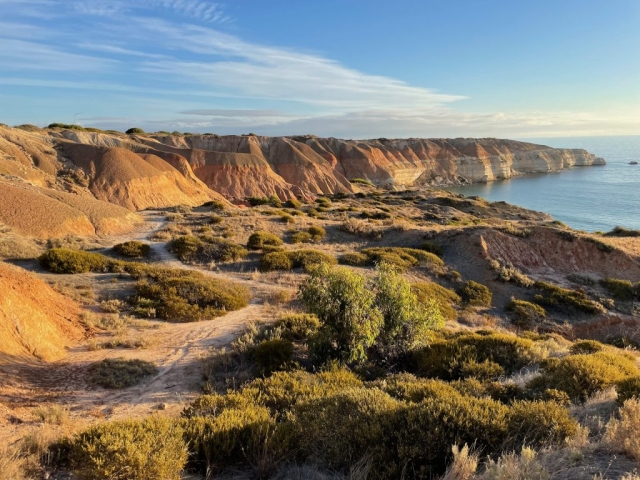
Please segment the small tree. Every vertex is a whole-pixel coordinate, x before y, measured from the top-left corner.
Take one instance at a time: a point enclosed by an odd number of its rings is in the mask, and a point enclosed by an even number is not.
[[[300,286],[300,297],[307,309],[321,320],[321,326],[317,335],[312,339],[310,347],[313,356],[320,361],[335,359],[342,362],[361,362],[367,359],[367,350],[373,345],[381,330],[383,323],[383,317],[376,305],[376,298],[372,283],[367,278],[348,269],[321,264],[311,272],[310,277]]]
[[[394,266],[383,262],[376,267],[377,276],[375,281],[376,305],[383,317],[384,321],[382,332],[377,342],[380,353],[384,356],[394,356],[411,347],[424,344],[433,330],[441,328],[445,324],[445,319],[434,299],[429,299],[423,303],[419,301],[410,284],[399,272]]]

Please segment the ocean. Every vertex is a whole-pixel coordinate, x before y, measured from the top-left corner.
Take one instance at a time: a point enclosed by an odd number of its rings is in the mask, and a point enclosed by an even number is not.
[[[545,212],[575,229],[589,231],[609,231],[617,225],[633,229],[640,229],[640,165],[629,165],[632,160],[640,163],[640,136],[613,136],[607,137],[533,138],[521,140],[560,148],[581,148],[607,160],[606,166],[577,167],[557,173],[540,174],[500,181],[446,189],[469,196],[477,195],[491,201],[504,201],[530,209]]]

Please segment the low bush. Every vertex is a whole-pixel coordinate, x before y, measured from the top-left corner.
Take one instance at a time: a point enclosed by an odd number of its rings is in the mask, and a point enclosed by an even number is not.
[[[365,185],[370,187],[374,187],[374,184],[370,181],[366,179],[360,178],[353,178],[355,179],[351,179],[350,182],[356,184],[360,184]]]
[[[312,337],[312,336],[316,334],[320,326],[320,321],[315,315],[309,314],[291,314],[283,317],[276,322],[276,327],[280,329],[282,338],[291,341],[302,341]]]
[[[252,250],[258,250],[262,249],[267,246],[279,246],[283,243],[281,239],[277,236],[269,232],[263,231],[257,231],[252,234],[249,238],[247,245],[248,248]]]
[[[291,235],[291,243],[297,244],[298,243],[309,243],[313,241],[313,238],[311,234],[307,232],[296,232]]]
[[[484,285],[474,281],[470,280],[462,285],[458,290],[458,293],[464,302],[470,305],[483,306],[490,306],[492,299],[492,292]]]
[[[569,410],[561,404],[553,401],[516,401],[511,404],[506,416],[508,440],[512,445],[504,445],[507,449],[511,447],[516,448],[525,444],[531,446],[561,445],[567,439],[577,434],[579,425],[571,416]]]
[[[350,253],[342,255],[338,258],[338,262],[341,264],[355,266],[365,266],[369,265],[369,257],[361,253]]]
[[[270,340],[266,340],[260,343],[253,349],[252,356],[256,363],[258,375],[262,375],[269,376],[274,372],[282,369],[290,365],[293,352],[293,345],[289,340],[281,339],[274,339]]]
[[[243,247],[227,240],[222,238],[207,236],[198,237],[190,236],[183,236],[175,239],[169,243],[168,250],[173,253],[182,261],[188,263],[202,263],[214,261],[223,262],[228,262],[240,260],[244,258],[248,255],[248,251]]]
[[[443,248],[438,245],[432,242],[426,241],[421,244],[419,248],[426,251],[434,254],[440,257],[442,257],[443,253]]]
[[[404,269],[420,265],[427,265],[439,267],[444,266],[444,262],[437,256],[424,250],[400,247],[375,247],[361,250],[361,254],[367,256],[367,265],[375,265],[381,263],[385,263],[393,265],[398,268]]]
[[[264,254],[260,259],[259,270],[265,272],[269,271],[286,270],[291,270],[293,267],[293,262],[288,252],[284,251],[277,251]]]
[[[125,133],[129,135],[144,135],[146,132],[144,130],[140,128],[135,127],[127,130]]]
[[[534,285],[536,283],[517,268],[510,262],[503,263],[496,260],[490,260],[489,265],[495,272],[495,279],[502,282],[511,282],[523,287],[528,288]]]
[[[156,374],[158,370],[155,364],[145,361],[137,359],[128,360],[121,358],[115,359],[105,359],[89,366],[89,373],[91,382],[102,387],[110,389],[118,389],[127,388],[139,384],[145,377]]]
[[[575,355],[576,354],[589,354],[599,352],[605,350],[606,346],[601,343],[594,340],[582,340],[574,343],[570,348],[570,352]]]
[[[546,311],[542,306],[522,300],[512,299],[506,307],[506,310],[512,312],[513,316],[513,323],[518,327],[524,329],[533,329],[540,325],[546,318]]]
[[[570,355],[560,359],[554,358],[546,360],[541,363],[542,374],[529,382],[527,388],[534,390],[543,391],[549,388],[564,391],[573,401],[584,401],[590,396],[597,392],[614,385],[627,378],[638,375],[638,371],[634,358],[625,354],[620,354],[601,352],[591,354]]]
[[[209,205],[213,211],[219,212],[225,210],[227,206],[227,205],[224,201],[218,200],[214,200],[209,203]]]
[[[128,257],[133,258],[141,258],[148,257],[150,253],[151,249],[150,245],[137,241],[128,241],[114,246],[113,249],[117,254]]]
[[[457,335],[443,336],[435,339],[427,346],[414,351],[412,355],[416,371],[421,376],[440,378],[446,380],[454,380],[468,376],[473,376],[474,370],[480,372],[489,368],[497,373],[497,369],[491,364],[498,364],[507,374],[511,374],[540,359],[533,341],[513,335],[498,333],[483,334],[473,333],[462,333]]]
[[[293,215],[286,213],[282,213],[284,214],[279,215],[280,220],[285,223],[295,223],[295,219]]]
[[[96,253],[60,248],[54,248],[47,251],[39,257],[39,261],[42,267],[54,273],[61,274],[74,274],[92,272],[109,272],[118,262],[103,255]]]
[[[632,398],[640,398],[640,376],[632,376],[620,381],[616,384],[616,388],[618,395],[617,402],[624,405],[624,402]]]
[[[249,405],[243,408],[234,408],[226,409],[215,416],[195,417],[183,421],[186,442],[191,455],[190,466],[207,475],[216,474],[223,470],[246,465],[257,465],[265,454],[272,453],[273,435],[276,425],[266,408]]]
[[[75,476],[87,480],[155,480],[159,479],[178,480],[187,460],[187,449],[183,438],[184,432],[180,425],[174,420],[156,417],[150,417],[140,421],[133,420],[103,423],[92,427],[77,435],[71,442],[70,460]]]
[[[599,303],[589,299],[587,295],[581,292],[564,288],[545,282],[537,281],[534,286],[543,293],[535,296],[535,302],[542,305],[552,307],[559,308],[563,307],[590,314],[599,314],[607,312],[603,306]]]
[[[625,454],[637,461],[640,461],[640,436],[637,434],[640,429],[640,398],[633,398],[626,401],[619,411],[619,419],[612,419],[607,426],[607,430],[603,441],[615,450]]]
[[[634,230],[623,228],[625,227],[617,226],[609,232],[604,234],[604,236],[617,237],[640,237],[640,230]]]
[[[307,231],[312,237],[314,241],[319,241],[323,239],[326,235],[326,231],[323,227],[319,226],[310,226]]]
[[[284,205],[290,208],[297,209],[301,207],[302,206],[302,202],[296,199],[289,199]]]
[[[430,300],[434,300],[446,320],[452,321],[456,320],[458,316],[457,312],[453,306],[461,302],[461,297],[452,290],[444,287],[434,282],[420,282],[412,285],[412,289],[421,303],[425,303]]]
[[[606,278],[599,281],[600,285],[608,291],[614,299],[622,301],[632,301],[637,298],[640,298],[640,286],[631,282],[631,281],[612,278]]]

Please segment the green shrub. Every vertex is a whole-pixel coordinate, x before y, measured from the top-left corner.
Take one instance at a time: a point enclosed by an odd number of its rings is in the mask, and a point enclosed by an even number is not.
[[[159,479],[178,480],[187,460],[187,451],[183,438],[184,432],[178,423],[173,420],[159,417],[150,417],[143,420],[133,420],[103,423],[92,427],[77,435],[71,442],[70,457],[74,475],[81,479],[90,480],[155,480]]]
[[[226,469],[247,465],[256,464],[263,454],[271,452],[271,441],[276,425],[266,408],[249,405],[243,408],[234,408],[226,409],[214,417],[194,417],[183,421],[186,442],[191,456],[190,463],[192,467],[207,475],[214,474]]]
[[[275,208],[282,208],[282,203],[278,196],[274,194],[271,194],[268,199],[271,206]]]
[[[535,287],[539,289],[542,293],[541,295],[536,295],[535,299],[536,303],[557,308],[564,306],[584,313],[595,314],[605,313],[605,309],[600,303],[590,300],[587,295],[581,292],[564,288],[545,282],[536,282]]]
[[[604,350],[606,346],[601,343],[594,340],[583,340],[575,342],[571,347],[570,350],[572,354],[589,354],[599,352]]]
[[[105,388],[114,389],[118,389],[127,388],[138,384],[147,376],[156,374],[158,370],[155,364],[145,361],[137,359],[128,360],[121,358],[116,359],[107,359],[94,363],[89,367],[89,371],[91,382]]]
[[[250,298],[249,289],[233,282],[219,280],[199,274],[185,276],[160,278],[154,282],[143,280],[135,284],[139,303],[141,299],[151,301],[159,317],[166,320],[182,322],[198,321],[222,315],[228,311],[238,310],[247,306]]]
[[[287,223],[295,223],[295,218],[291,215],[287,213],[284,213],[279,216],[279,217],[282,222]]]
[[[574,436],[578,431],[578,423],[571,417],[568,409],[561,404],[551,401],[516,401],[511,404],[506,416],[507,430],[509,437],[508,441],[512,444],[513,448],[517,448],[525,444],[529,446],[537,447],[549,445],[561,445],[565,440]],[[509,444],[504,446],[508,448]]]
[[[338,262],[341,264],[355,266],[364,266],[369,265],[369,257],[361,253],[350,253],[342,255],[338,258]]]
[[[616,226],[613,230],[603,235],[605,236],[618,237],[640,237],[640,230],[633,230],[624,228],[620,226]]]
[[[291,235],[291,243],[297,244],[298,243],[310,243],[313,239],[312,235],[310,233],[306,232],[295,232],[295,233]]]
[[[611,386],[627,378],[638,374],[634,358],[623,354],[617,354],[602,352],[592,354],[571,355],[560,359],[551,359],[543,361],[541,365],[542,375],[530,381],[527,387],[533,390],[544,391],[547,387],[566,392],[573,401],[583,401],[595,393]]]
[[[273,339],[264,341],[258,344],[253,351],[252,355],[257,365],[257,374],[269,376],[274,372],[283,368],[290,364],[293,351],[293,345],[290,341],[282,339]]]
[[[355,179],[351,179],[350,182],[356,184],[360,184],[372,187],[375,185],[370,181],[366,179],[360,178],[353,178]]]
[[[513,313],[513,322],[517,327],[525,329],[532,329],[542,323],[546,318],[546,311],[542,306],[522,300],[512,299],[505,309]]]
[[[269,198],[265,197],[248,197],[247,200],[251,206],[256,207],[254,206],[266,205],[270,204],[270,202]]]
[[[296,209],[301,207],[302,206],[302,202],[296,199],[289,199],[285,204],[287,207]]]
[[[452,380],[463,378],[475,370],[480,371],[481,367],[476,366],[485,362],[492,362],[484,367],[491,368],[491,363],[499,365],[507,374],[511,374],[532,363],[539,360],[533,341],[508,334],[496,333],[481,335],[477,333],[462,333],[448,337],[436,338],[427,346],[413,352],[413,357],[417,373],[423,376]]]
[[[215,200],[211,202],[210,201],[210,206],[213,211],[217,211],[218,212],[222,211],[226,209],[227,205],[226,203],[220,200]]]
[[[393,399],[387,394],[377,389],[354,388],[343,391],[332,396],[316,399],[300,404],[296,410],[296,427],[300,445],[305,457],[318,459],[331,468],[347,470],[363,457],[364,452],[380,457],[380,448],[387,433],[385,426],[381,419],[399,407],[399,402]]]
[[[74,274],[92,272],[106,272],[119,262],[97,253],[61,248],[54,248],[47,251],[39,257],[39,261],[42,267],[54,273],[61,274]]]
[[[248,255],[248,251],[243,247],[227,240],[222,238],[207,236],[199,237],[187,236],[183,236],[175,239],[169,244],[168,248],[170,252],[175,254],[181,261],[189,263],[204,263],[213,261],[224,262],[236,261],[244,258]]]
[[[252,234],[249,238],[247,245],[248,248],[252,250],[258,250],[262,249],[266,246],[279,246],[283,243],[281,239],[277,236],[269,232],[263,231],[257,231]]]
[[[316,334],[320,326],[320,321],[315,315],[307,314],[290,314],[280,319],[275,325],[282,330],[282,337],[291,341],[301,341],[309,338]]]
[[[442,398],[449,396],[458,394],[457,390],[450,384],[441,380],[416,378],[413,374],[402,373],[400,374],[390,375],[383,379],[375,381],[371,385],[376,387],[387,393],[394,398],[407,402],[419,403],[425,399],[433,397]]]
[[[484,285],[474,281],[470,280],[463,284],[457,292],[465,303],[470,305],[485,306],[490,306],[492,299],[492,292]]]
[[[636,298],[640,298],[640,294],[638,286],[629,281],[611,278],[599,280],[600,285],[604,287],[616,300],[625,301],[632,301]]]
[[[622,405],[626,401],[630,399],[635,397],[640,399],[640,376],[632,376],[620,381],[616,384],[616,388],[618,395],[617,402]]]
[[[438,257],[442,257],[443,253],[443,248],[438,245],[432,242],[427,241],[423,243],[422,243],[419,248],[426,251],[434,254],[438,256]]]
[[[293,267],[293,262],[288,252],[282,251],[275,251],[277,252],[266,253],[261,257],[260,261],[259,270],[265,272],[269,271],[282,270],[291,270]]]
[[[320,319],[321,327],[310,346],[312,354],[318,362],[333,359],[345,362],[359,362],[367,359],[367,349],[373,345],[383,325],[383,317],[375,304],[375,295],[367,278],[345,268],[331,268],[325,263],[318,268],[312,271],[310,276],[300,287],[300,298],[308,310]]]
[[[128,257],[135,258],[143,258],[149,256],[151,249],[150,245],[137,241],[128,241],[114,246],[113,249],[117,254]]]
[[[360,252],[369,258],[369,264],[372,265],[384,262],[391,264],[403,269],[419,265],[427,265],[439,267],[444,266],[444,262],[437,256],[431,253],[418,249],[399,247],[376,247],[364,249]]]
[[[144,135],[146,132],[144,130],[140,128],[135,127],[127,130],[125,133],[129,135]]]
[[[291,251],[289,254],[294,268],[302,268],[306,271],[318,265],[333,265],[337,264],[337,260],[333,257],[323,252],[310,249]]]
[[[460,296],[450,289],[444,287],[434,282],[421,282],[412,285],[412,289],[420,303],[426,303],[430,300],[433,299],[446,320],[453,321],[457,319],[458,315],[453,305],[458,304],[461,302]]]
[[[319,226],[310,226],[307,231],[311,235],[313,240],[315,241],[319,241],[323,239],[326,235],[326,231],[323,227]]]

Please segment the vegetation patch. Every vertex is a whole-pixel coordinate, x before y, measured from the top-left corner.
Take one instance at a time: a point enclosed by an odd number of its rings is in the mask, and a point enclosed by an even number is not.
[[[640,237],[640,230],[634,230],[623,228],[625,227],[617,226],[609,232],[604,234],[604,236],[613,237]]]
[[[168,246],[169,251],[174,254],[182,261],[188,263],[202,263],[214,261],[223,262],[228,262],[241,260],[248,255],[248,251],[243,247],[223,238],[207,236],[196,237],[194,236],[181,236],[170,242]]]
[[[606,278],[599,281],[600,285],[605,288],[614,299],[622,301],[631,301],[640,298],[640,284],[635,284],[630,281],[612,278]]]
[[[290,270],[294,268],[301,268],[308,271],[319,265],[324,264],[333,265],[338,262],[335,258],[321,251],[309,249],[292,251],[281,251],[268,253],[262,256],[260,263],[260,271]]]
[[[143,258],[148,257],[151,251],[150,245],[137,241],[130,241],[118,244],[113,247],[113,251],[119,255],[128,257],[133,258]]]
[[[605,308],[599,303],[590,299],[587,295],[579,291],[567,289],[545,282],[535,282],[535,287],[542,292],[535,296],[535,302],[542,305],[562,309],[563,307],[590,314],[600,314],[606,312]]]
[[[150,417],[143,420],[132,420],[104,423],[91,427],[77,435],[70,443],[70,457],[75,476],[83,480],[155,480],[159,479],[178,480],[187,460],[187,450],[184,440],[184,433],[179,423],[170,419],[155,417]]]
[[[421,282],[412,285],[412,290],[416,296],[419,302],[424,304],[434,300],[446,320],[453,321],[457,319],[458,315],[453,305],[461,304],[461,297],[454,291],[438,284],[434,282]]]
[[[514,325],[523,329],[534,329],[546,320],[546,310],[540,305],[522,300],[512,299],[506,307],[506,310],[512,312]]]
[[[490,306],[492,299],[492,293],[487,286],[471,280],[469,280],[460,287],[457,292],[466,304],[478,306]]]
[[[263,231],[257,231],[252,234],[249,238],[247,245],[248,248],[252,250],[258,250],[262,249],[267,246],[276,247],[282,245],[282,240],[277,236],[269,232]]]
[[[101,254],[90,252],[60,248],[54,248],[47,251],[38,258],[42,267],[54,273],[61,274],[74,274],[92,272],[107,272],[111,270],[120,263]]]
[[[89,369],[90,381],[94,384],[110,389],[121,389],[130,387],[139,384],[145,377],[156,374],[158,370],[155,364],[145,361],[137,359],[128,360],[121,358],[116,359],[105,359],[90,365]]]

